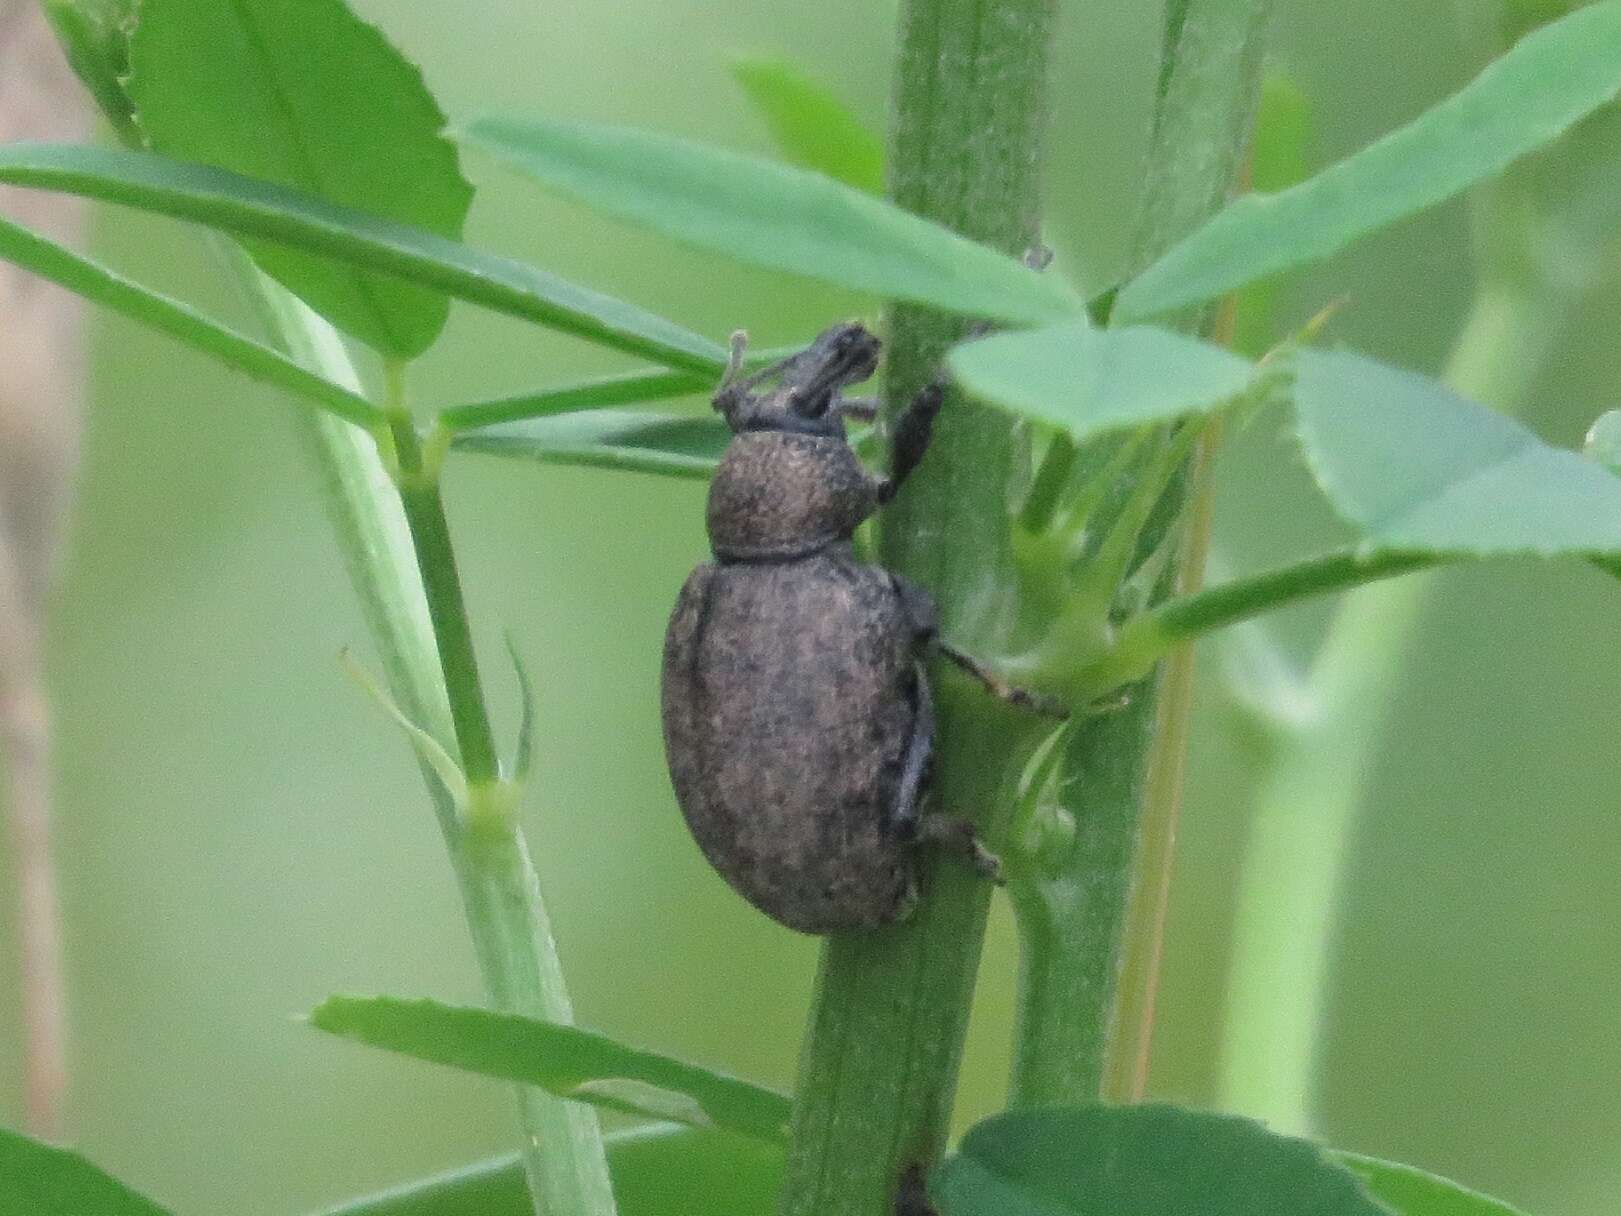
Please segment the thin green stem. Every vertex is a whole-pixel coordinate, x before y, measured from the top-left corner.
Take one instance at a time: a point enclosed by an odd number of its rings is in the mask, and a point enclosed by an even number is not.
[[[946,1138],[991,889],[958,860],[926,859],[918,909],[908,921],[874,932],[835,937],[824,948],[797,1086],[782,1210],[788,1216],[890,1216],[903,1171],[935,1160]],[[1023,253],[1035,240],[1052,0],[902,0],[890,164],[892,195],[902,206],[1010,253]],[[885,563],[923,584],[938,597],[945,633],[967,645],[994,648],[1017,616],[1006,491],[1014,472],[1015,447],[1007,418],[953,395],[940,415],[930,458],[883,519],[880,543]],[[939,670],[934,801],[954,813],[983,814],[992,834],[1010,811],[1016,774],[1009,764],[1043,728],[1039,722],[989,703],[982,691]],[[913,307],[892,314],[885,392],[892,411],[937,375],[944,352],[964,331],[964,322]]]
[[[456,742],[456,730],[417,549],[395,482],[370,434],[325,415],[310,416],[308,435],[338,539],[385,670],[392,695],[410,717],[447,747]],[[569,1023],[573,1016],[546,910],[522,835],[512,817],[483,817],[507,830],[471,832],[441,783],[425,769],[424,777],[458,882],[475,951],[491,1003],[496,1008]],[[537,1216],[611,1216],[615,1209],[596,1111],[526,1086],[515,1090],[523,1139],[520,1155]],[[271,331],[295,358],[337,382],[358,390],[358,380],[341,340],[331,327],[235,253],[233,264]]]
[[[1132,621],[1122,632],[1116,648],[1101,665],[1088,673],[1088,687],[1100,694],[1118,685],[1140,678],[1165,654],[1210,632],[1308,598],[1347,589],[1454,561],[1448,556],[1389,552],[1365,554],[1347,550],[1321,555],[1251,577],[1235,580],[1167,601]]]
[[[472,788],[488,784],[499,778],[499,762],[484,699],[473,641],[439,486],[438,470],[424,460],[423,446],[403,397],[402,375],[396,364],[388,368],[389,391],[386,412],[393,443],[400,497],[410,531],[436,641],[462,768]]]
[[[1128,686],[1125,707],[1087,719],[1071,734],[1057,798],[1080,828],[1071,849],[1036,878],[1033,896],[1022,901],[1018,923],[1023,949],[1011,1099],[1018,1106],[1097,1100],[1110,1087],[1123,1040],[1147,1041],[1127,1003],[1151,996],[1152,982],[1123,987],[1123,967],[1129,957],[1155,960],[1156,951],[1127,941],[1128,932],[1156,932],[1154,917],[1133,915],[1133,891],[1164,891],[1163,874],[1144,875],[1143,865],[1168,866],[1170,853],[1152,842],[1169,838],[1176,782],[1150,782],[1150,757],[1171,764],[1158,741],[1182,738],[1179,725],[1167,716],[1187,712],[1184,700],[1161,707],[1156,672]],[[1253,122],[1270,0],[1178,0],[1167,12],[1165,46],[1145,195],[1132,264],[1143,266],[1219,208],[1238,177]],[[1186,543],[1187,519],[1179,512],[1164,514],[1171,536],[1145,538],[1147,544]],[[1209,309],[1180,319],[1184,328],[1207,329]],[[1197,566],[1199,548],[1195,544],[1177,562]],[[1187,483],[1179,476],[1170,490],[1186,503]]]

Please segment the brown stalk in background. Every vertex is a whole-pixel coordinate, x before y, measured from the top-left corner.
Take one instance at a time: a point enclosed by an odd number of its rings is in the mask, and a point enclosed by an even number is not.
[[[44,677],[45,612],[76,467],[82,382],[81,310],[73,296],[0,263],[0,768],[6,776],[0,795],[9,812],[8,837],[17,893],[21,1007],[25,1040],[25,1117],[30,1133],[58,1138],[63,1132],[66,1083],[64,983],[57,895],[50,851],[49,719]],[[83,139],[89,122],[79,91],[34,0],[0,0],[0,141]],[[58,240],[75,243],[82,230],[83,208],[62,196],[0,188],[0,211]]]

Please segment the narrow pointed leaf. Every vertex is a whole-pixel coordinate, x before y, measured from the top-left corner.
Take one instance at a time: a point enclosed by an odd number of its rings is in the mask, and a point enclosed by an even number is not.
[[[442,424],[457,432],[500,424],[622,405],[645,403],[711,391],[717,382],[711,374],[662,370],[626,373],[490,400],[449,406],[439,414]]]
[[[356,17],[342,0],[255,0],[251,4],[201,0],[143,0],[130,45],[129,91],[142,133],[155,150],[277,184],[458,240],[473,192],[458,168],[455,146],[442,136],[445,119],[416,68],[377,29]],[[281,246],[252,242],[249,249],[259,264],[334,325],[376,349],[401,357],[414,357],[431,344],[446,322],[449,302],[444,293]]]
[[[386,691],[346,650],[339,658],[347,673],[372,699],[384,713],[402,729],[421,762],[435,773],[456,808],[464,811],[470,802],[467,778],[458,764],[432,734],[411,720]]]
[[[0,183],[61,191],[198,223],[240,237],[264,239],[441,290],[454,297],[672,366],[717,376],[727,362],[726,349],[636,306],[570,283],[524,263],[475,250],[423,230],[209,166],[189,164],[154,155],[50,144],[0,145]]]
[[[1452,97],[1358,153],[1294,187],[1274,195],[1251,195],[1238,199],[1123,288],[1115,305],[1115,317],[1126,322],[1163,314],[1216,297],[1271,274],[1320,260],[1355,240],[1452,197],[1555,138],[1574,123],[1621,92],[1621,0],[1603,0],[1534,31]]]
[[[1222,1216],[1390,1216],[1390,1210],[1371,1199],[1353,1175],[1306,1141],[1275,1135],[1256,1122],[1233,1117],[1199,1113],[1161,1105],[1123,1107],[1060,1107],[1013,1112],[982,1121],[965,1135],[958,1153],[935,1170],[929,1189],[941,1216]]]
[[[1034,330],[1003,333],[956,347],[949,356],[949,365],[958,382],[975,397],[1015,413],[1062,428],[1077,439],[1112,430],[1135,428],[1221,407],[1247,388],[1256,373],[1252,363],[1222,348],[1167,330],[1151,327],[1096,329],[1083,323],[1071,322]]]
[[[167,1210],[123,1185],[77,1153],[48,1145],[0,1128],[0,1213],[18,1216],[170,1216]]]
[[[1331,1156],[1358,1176],[1372,1195],[1400,1216],[1525,1216],[1520,1211],[1504,1203],[1417,1168],[1346,1152],[1333,1152]]]
[[[311,1024],[327,1032],[424,1060],[539,1087],[557,1095],[621,1111],[663,1118],[676,1114],[691,1125],[721,1128],[775,1143],[784,1139],[789,1107],[787,1096],[718,1072],[622,1044],[603,1035],[573,1027],[479,1009],[448,1006],[434,1001],[334,996],[311,1013]]]
[[[783,1173],[782,1148],[721,1131],[659,1123],[607,1134],[605,1141],[620,1216],[686,1216],[699,1211],[715,1216],[765,1216],[773,1209]],[[320,1216],[532,1216],[533,1210],[519,1157],[512,1153],[353,1200],[323,1211]]]
[[[697,394],[710,395],[718,385],[718,375],[658,369],[601,377],[491,400],[449,406],[440,412],[440,423],[454,432],[571,412],[593,410],[617,405],[640,404]],[[802,351],[806,344],[786,348],[763,348],[745,353],[744,368],[760,368]]]
[[[254,378],[289,391],[350,422],[364,426],[381,417],[371,401],[309,371],[286,356],[212,320],[187,305],[139,285],[104,266],[20,226],[0,218],[0,260],[8,261],[91,301],[174,338]]]
[[[531,419],[463,432],[455,437],[454,448],[465,451],[528,459],[553,464],[593,466],[703,480],[712,475],[732,436],[719,416],[663,414],[603,409]]]
[[[1038,273],[1004,255],[822,175],[675,138],[630,129],[488,115],[471,123],[459,137],[561,194],[601,212],[741,262],[797,274],[876,295],[934,305],[942,309],[1024,324],[1047,322],[1081,311],[1085,303],[1056,275]]]
[[[526,784],[532,768],[535,721],[535,696],[530,676],[512,635],[508,633],[505,638],[508,651],[519,687],[521,706],[521,718],[509,777],[521,788]]]
[[[1621,478],[1574,452],[1550,446],[1507,416],[1459,397],[1435,381],[1349,353],[1302,350],[1295,357],[1294,388],[1299,436],[1315,479],[1339,514],[1362,532],[1364,549],[1479,557],[1503,555],[1621,554]]]
[[[732,74],[766,124],[786,160],[871,195],[883,190],[883,147],[881,139],[853,114],[841,99],[791,61],[773,57],[743,57],[732,62]]]

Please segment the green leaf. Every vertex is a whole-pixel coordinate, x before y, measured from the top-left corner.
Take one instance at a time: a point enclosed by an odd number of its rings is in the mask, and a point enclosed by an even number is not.
[[[358,19],[341,0],[143,0],[131,43],[128,87],[141,131],[155,150],[277,184],[458,240],[473,192],[459,170],[455,147],[441,135],[445,120],[417,70],[374,27]],[[442,330],[450,306],[445,294],[282,247],[255,242],[248,247],[259,265],[341,330],[380,351],[408,359],[423,352]]]
[[[1080,312],[1085,303],[1055,275],[1037,273],[1014,260],[882,201],[815,173],[687,141],[630,129],[488,115],[471,123],[459,137],[554,190],[603,213],[742,262],[793,273],[861,291],[1015,323],[1036,324]]]
[[[166,334],[250,376],[304,397],[344,420],[366,427],[381,418],[380,412],[369,400],[309,371],[291,359],[213,321],[184,304],[128,280],[108,268],[11,222],[0,218],[0,257],[91,301]]]
[[[782,1174],[782,1149],[727,1132],[659,1123],[608,1134],[605,1138],[619,1216],[686,1216],[698,1210],[716,1216],[764,1216],[773,1209]],[[519,1157],[513,1153],[364,1197],[324,1211],[320,1216],[531,1216],[533,1210]]]
[[[1621,479],[1576,453],[1547,445],[1516,421],[1459,397],[1437,382],[1348,353],[1301,350],[1295,357],[1295,392],[1298,433],[1315,478],[1337,512],[1362,532],[1364,549],[1477,557],[1517,554],[1621,554]]]
[[[212,167],[182,163],[156,155],[49,144],[0,145],[0,182],[65,192],[195,222],[241,237],[260,238],[444,291],[454,297],[672,366],[717,375],[727,365],[727,350],[636,306],[596,293],[519,262],[474,250],[426,231]]]
[[[966,1133],[958,1154],[935,1169],[929,1190],[942,1216],[1217,1216],[1390,1216],[1387,1210],[1367,1196],[1355,1177],[1307,1142],[1272,1134],[1258,1123],[1234,1117],[1199,1113],[1161,1105],[1118,1107],[1060,1107],[1013,1112],[985,1120]]]
[[[333,996],[311,1013],[311,1024],[327,1032],[418,1058],[541,1088],[560,1096],[630,1113],[670,1119],[696,1126],[723,1128],[775,1143],[784,1138],[790,1102],[784,1095],[714,1071],[620,1043],[601,1034],[559,1024],[478,1009],[454,1007],[427,1000]]]
[[[1240,198],[1168,252],[1121,291],[1114,314],[1121,320],[1143,319],[1211,299],[1263,277],[1322,259],[1357,239],[1451,197],[1549,141],[1621,91],[1621,0],[1604,0],[1533,32],[1456,94],[1402,128],[1299,185],[1272,196],[1251,195]]]
[[[1520,1211],[1504,1203],[1413,1167],[1337,1150],[1330,1155],[1358,1176],[1372,1195],[1401,1216],[1525,1216]]]
[[[666,414],[604,409],[531,419],[463,432],[454,437],[453,446],[459,450],[534,460],[546,463],[601,467],[679,477],[705,479],[712,475],[732,436],[724,421],[717,416]]]
[[[732,62],[732,73],[754,107],[759,112],[784,156],[793,163],[870,194],[881,194],[883,187],[883,147],[881,139],[860,121],[836,95],[789,60],[776,57],[739,57]]]
[[[129,69],[129,38],[136,21],[137,0],[43,0],[42,8],[55,33],[71,68],[93,97],[100,109],[122,138],[135,142],[133,105],[123,85]]]
[[[659,370],[619,374],[491,400],[446,407],[440,414],[441,424],[456,432],[503,423],[614,406],[655,401],[712,391],[718,380],[710,374]]]
[[[1621,410],[1611,410],[1599,416],[1589,430],[1584,440],[1583,453],[1587,458],[1593,460],[1614,474],[1621,476]]]
[[[421,763],[434,772],[454,806],[464,814],[469,806],[469,785],[465,774],[457,763],[431,733],[410,719],[390,695],[348,651],[344,650],[338,657],[346,672],[372,699],[382,711],[402,729]]]
[[[5,1129],[0,1129],[0,1212],[10,1216],[169,1216],[168,1211],[124,1186],[75,1152],[44,1144]]]
[[[536,702],[532,681],[515,640],[509,632],[504,636],[520,692],[521,716],[511,767],[504,775],[521,789],[527,784],[532,768]]]
[[[1215,409],[1245,390],[1254,379],[1254,364],[1222,348],[1154,326],[1099,329],[1075,321],[1035,330],[1003,333],[954,347],[947,361],[958,382],[974,396],[1020,415],[1056,425],[1078,439],[1112,430],[1137,427]]]
[[[620,1216],[771,1216],[783,1178],[784,1155],[782,1146],[715,1129],[699,1129],[657,1124],[608,1136],[608,1154]]]

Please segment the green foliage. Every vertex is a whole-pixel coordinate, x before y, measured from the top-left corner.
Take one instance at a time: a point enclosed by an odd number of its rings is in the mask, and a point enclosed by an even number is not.
[[[528,459],[546,463],[591,466],[706,480],[712,473],[732,436],[722,419],[717,417],[651,413],[603,409],[497,425],[461,433],[454,439],[454,447],[460,450]]]
[[[129,70],[129,35],[135,23],[137,0],[43,0],[42,8],[64,50],[69,65],[94,98],[100,110],[124,139],[135,139],[133,105],[122,83]]]
[[[782,1173],[781,1148],[724,1131],[653,1123],[605,1137],[620,1216],[685,1216],[700,1211],[713,1216],[764,1216],[773,1209]],[[516,1155],[497,1158],[345,1203],[324,1212],[320,1216],[528,1216],[532,1211]]]
[[[50,1146],[0,1128],[0,1212],[8,1216],[170,1216],[166,1210],[122,1185],[75,1152]]]
[[[189,306],[133,282],[102,265],[8,221],[0,220],[0,257],[115,312],[164,333],[248,375],[288,391],[356,424],[366,425],[376,420],[379,413],[369,400],[310,372],[278,351],[262,345],[207,318]]]
[[[1275,193],[1303,181],[1310,172],[1310,152],[1316,134],[1310,101],[1293,78],[1274,72],[1263,81],[1252,148],[1249,188],[1262,194]],[[1249,357],[1257,358],[1279,339],[1275,318],[1279,280],[1276,276],[1250,284],[1237,298],[1232,347]]]
[[[1539,29],[1490,66],[1461,91],[1406,126],[1303,183],[1274,196],[1249,195],[1235,201],[1122,289],[1115,310],[1124,321],[1157,315],[1208,300],[1272,274],[1321,259],[1357,239],[1451,197],[1548,142],[1621,91],[1621,0],[1605,0]]]
[[[455,147],[441,135],[445,119],[418,73],[374,27],[359,20],[341,0],[257,0],[252,4],[220,3],[216,0],[144,0],[131,42],[129,87],[141,130],[153,148],[183,159],[217,166],[458,240],[473,192],[458,169]],[[403,358],[418,355],[436,339],[449,313],[444,294],[278,246],[254,242],[248,247],[259,264],[334,325],[380,351]]]
[[[1586,435],[1583,451],[1584,455],[1621,477],[1621,410],[1610,410],[1596,419]]]
[[[697,1126],[722,1128],[770,1141],[781,1140],[788,1117],[788,1099],[781,1094],[714,1071],[619,1043],[601,1034],[539,1020],[422,1000],[333,996],[310,1014],[311,1024],[330,1033],[428,1061],[535,1086],[556,1095],[613,1109]]]
[[[1078,313],[1084,304],[1056,275],[1041,275],[1003,255],[873,197],[815,173],[687,141],[629,129],[489,115],[471,122],[458,136],[553,190],[604,213],[742,262],[797,274],[864,292],[1017,323],[1039,323]]]
[[[451,430],[458,431],[518,420],[678,397],[710,389],[716,384],[716,376],[700,373],[678,372],[659,369],[598,378],[493,400],[448,407],[440,415],[442,423]]]
[[[578,286],[523,263],[473,250],[432,233],[212,167],[183,163],[156,156],[81,147],[18,144],[0,147],[0,182],[62,191],[199,223],[241,237],[268,240],[431,287],[463,300],[673,366],[717,375],[728,361],[725,349],[637,307]]]
[[[953,348],[948,363],[961,386],[983,401],[1059,427],[1078,439],[1113,430],[1142,427],[1216,409],[1247,389],[1256,370],[1249,361],[1217,346],[1167,330],[1148,326],[1097,330],[1081,320],[1035,330],[1007,332]]]
[[[788,59],[770,57],[742,57],[733,61],[732,73],[767,126],[785,157],[793,163],[870,194],[880,194],[883,187],[883,149],[881,140],[854,115],[841,99]]]
[[[1307,1142],[1275,1135],[1253,1121],[1151,1105],[1128,1107],[1056,1107],[1014,1112],[985,1120],[966,1133],[958,1153],[935,1170],[929,1190],[942,1216],[1226,1216],[1390,1216],[1387,1210],[1366,1195],[1354,1176]]]
[[[1436,382],[1344,352],[1301,351],[1296,358],[1295,388],[1298,432],[1314,477],[1338,512],[1363,533],[1365,548],[1478,557],[1519,554],[1580,555],[1621,552],[1621,479],[1575,453],[1552,447],[1506,416],[1458,397]]]
[[[1400,1216],[1524,1216],[1518,1209],[1416,1168],[1347,1152],[1333,1152],[1331,1156],[1359,1177],[1372,1195]]]

